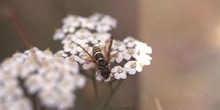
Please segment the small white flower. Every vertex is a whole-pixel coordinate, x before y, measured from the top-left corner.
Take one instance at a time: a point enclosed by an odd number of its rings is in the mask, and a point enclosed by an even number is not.
[[[78,46],[75,44],[71,42],[72,43],[65,44],[63,48],[64,48],[64,52],[70,52],[72,55],[77,54],[77,50]]]
[[[83,69],[86,70],[90,70],[95,68],[96,66],[97,65],[92,62],[88,61],[86,61],[83,65]]]
[[[27,56],[21,53],[18,53],[18,52],[14,54],[12,58],[14,61],[14,62],[19,63],[23,63],[24,59],[25,60],[26,57]]]
[[[85,63],[85,60],[80,58],[81,57],[79,57],[75,55],[72,55],[68,57],[64,60],[66,60],[72,62],[79,62],[81,64]]]
[[[9,86],[10,87],[6,87],[2,90],[0,91],[2,91],[1,95],[2,95],[3,98],[4,96],[4,100],[8,101],[12,101],[18,99],[16,98],[21,98],[23,96],[23,92],[20,87],[15,87],[13,88]]]
[[[91,37],[88,37],[88,39],[93,45],[98,44],[102,39],[103,41],[103,38],[101,34],[97,33],[93,33]]]
[[[139,72],[143,71],[142,70],[142,66],[138,65],[137,61],[129,61],[124,65],[126,72],[127,70],[128,74],[132,75],[136,74],[136,71]]]
[[[72,41],[79,44],[84,44],[89,42],[88,38],[92,36],[92,34],[89,30],[82,28],[78,30],[77,30],[75,34],[75,37],[72,37]]]
[[[58,97],[59,95],[56,89],[55,90],[53,89],[43,89],[41,92],[40,90],[39,97],[43,105],[45,105],[47,107],[52,107],[56,106],[57,102],[59,98]]]
[[[99,43],[99,39],[98,41],[97,36],[92,36],[94,37],[90,37],[88,38],[90,42],[94,45]]]
[[[27,75],[33,74],[37,69],[37,65],[35,64],[31,64],[33,65],[29,65],[28,67],[21,67],[22,69],[21,73],[18,75],[23,79],[27,77],[29,76]],[[17,67],[19,67],[18,65]]]
[[[98,22],[97,24],[96,31],[99,32],[107,32],[111,30],[112,29],[110,25],[104,22]]]
[[[115,55],[111,58],[110,62],[112,62],[116,61],[117,63],[121,63],[122,62],[124,58],[122,52],[114,51],[113,52],[112,50],[111,55]]]
[[[73,80],[75,80],[75,84],[76,88],[79,88],[80,89],[84,87],[86,83],[86,81],[85,77],[79,74],[75,74],[77,75],[73,75]]]
[[[146,54],[142,54],[135,57],[135,58],[139,63],[141,66],[148,65],[150,65],[150,60],[152,60],[152,58],[148,55]]]
[[[110,33],[93,33],[92,37],[90,37],[88,38],[90,42],[94,45],[98,45],[97,44],[102,47],[104,47],[105,46],[107,42],[105,41],[110,40],[108,39],[112,36],[111,35]]]
[[[98,21],[100,20],[103,15],[104,14],[96,13],[92,14],[94,15],[89,16],[89,19],[93,19],[92,20],[97,22]]]
[[[18,86],[18,81],[15,79],[16,77],[8,73],[3,74],[5,73],[1,74],[0,75],[0,81],[2,81],[3,85],[6,87],[12,87],[13,88]],[[2,70],[2,72],[3,72],[3,71]]]
[[[70,24],[74,27],[78,27],[80,23],[80,17],[72,15],[68,15],[67,17],[62,20],[63,24]]]
[[[113,47],[112,45],[113,50],[117,50],[122,51],[126,49],[126,45],[122,42],[118,40],[114,40],[113,43]]]
[[[72,24],[64,24],[62,27],[62,31],[65,33],[73,33],[75,30],[75,26]]]
[[[61,80],[57,85],[57,86],[59,89],[65,91],[63,90],[68,91],[72,91],[77,89],[74,87],[75,83],[74,85],[75,82],[72,77],[72,75],[67,75],[69,74],[65,75],[61,78]]]
[[[75,33],[75,34],[77,37],[81,37],[82,35],[83,38],[90,37],[91,36],[91,32],[87,29],[83,28],[78,29]]]
[[[58,100],[56,101],[58,101],[56,106],[57,106],[58,109],[61,110],[67,109],[73,106],[74,106],[74,102],[76,98],[75,99],[75,95],[70,92],[65,92],[63,93],[58,96]]]
[[[7,102],[4,101],[0,101],[0,110],[8,110],[10,108],[11,104]]]
[[[123,51],[124,59],[129,60],[132,58],[130,57],[136,57],[138,55],[137,50],[133,49],[129,49],[131,48],[127,49],[126,49]]]
[[[143,66],[142,63],[143,62],[137,61],[136,64],[136,70],[139,72],[141,72],[143,69],[144,64]]]
[[[42,78],[38,75],[34,74],[34,75],[29,76],[27,80],[25,82],[25,86],[26,84],[29,93],[33,94],[37,92],[39,90],[40,90],[43,85],[41,84],[42,80]]]
[[[82,59],[89,61],[91,61],[91,57],[83,50],[82,49],[82,48],[78,46],[78,50],[76,50],[80,53],[79,54],[78,56]],[[84,46],[83,44],[83,47],[91,56],[93,52],[93,47],[90,46],[85,44]],[[82,46],[82,45],[81,44],[81,46]]]
[[[151,47],[147,46],[145,43],[139,42],[135,48],[135,50],[139,51],[137,52],[139,53],[134,56],[137,61],[139,64],[139,65],[143,66],[146,65],[150,65],[150,60],[152,60],[152,58],[147,54],[151,54],[152,52],[152,51]]]
[[[101,41],[105,42],[109,39],[111,38],[109,37],[113,36],[111,34],[106,32],[101,32],[103,33],[95,33],[100,37],[97,37],[99,41]]]
[[[64,58],[68,56],[67,53],[66,54],[64,50],[60,50],[54,54],[54,56],[59,57],[64,57]]]
[[[91,30],[93,30],[95,27],[95,23],[96,25],[95,21],[94,21],[91,19],[83,18],[85,19],[81,19],[81,25],[83,28],[87,28]]]
[[[127,37],[122,41],[125,43],[128,48],[133,48],[136,44],[138,41],[132,37],[130,36],[128,37]]]
[[[61,42],[63,45],[68,44],[72,42],[71,40],[73,36],[73,34],[67,34],[64,39],[63,38]]]
[[[147,45],[147,44],[142,42],[138,42],[135,48],[137,50],[142,53],[149,54],[153,53],[152,52],[152,48],[148,46]]]
[[[54,40],[60,40],[64,38],[65,37],[65,33],[60,29],[57,29],[55,32],[54,37],[53,35]]]
[[[114,73],[114,78],[117,79],[126,79],[127,77],[126,72],[124,68],[120,66],[114,66],[116,67],[112,68],[111,72]]]
[[[116,27],[117,23],[116,19],[115,19],[112,17],[108,15],[105,15],[101,20],[100,22],[103,22],[114,28]]]
[[[28,99],[24,98],[18,100],[14,103],[12,103],[9,110],[32,110],[32,108],[30,103]],[[1,108],[1,107],[0,106],[0,108]],[[2,108],[2,110],[3,110],[3,109]]]

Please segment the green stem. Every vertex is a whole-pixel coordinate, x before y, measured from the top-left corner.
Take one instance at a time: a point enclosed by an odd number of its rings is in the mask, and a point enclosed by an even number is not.
[[[92,77],[91,77],[94,90],[94,95],[95,99],[94,108],[96,110],[98,110],[99,106],[99,101],[98,88],[96,81],[96,76],[95,72],[91,73],[93,74]]]
[[[80,70],[80,73],[84,75],[85,77],[93,79],[92,78],[92,76],[86,73],[83,72],[85,71]]]
[[[34,110],[39,110],[39,103],[36,95],[35,93],[32,97],[33,102],[33,106]]]
[[[112,100],[113,97],[117,91],[120,85],[122,84],[123,80],[120,80],[117,84],[115,88],[113,89],[112,83],[115,81],[110,82],[109,85],[110,89],[110,93],[105,102],[103,106],[102,105],[102,109],[104,109],[109,105]]]
[[[45,107],[41,107],[40,110],[45,110]]]

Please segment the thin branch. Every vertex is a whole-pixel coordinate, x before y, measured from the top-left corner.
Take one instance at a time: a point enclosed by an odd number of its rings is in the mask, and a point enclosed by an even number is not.
[[[163,110],[159,100],[158,97],[155,97],[154,99],[157,109],[158,110]]]
[[[99,99],[98,88],[96,80],[96,76],[95,71],[94,69],[92,72],[92,77],[91,78],[94,90],[94,98],[95,96],[94,109],[97,110],[98,110],[99,106]]]
[[[20,36],[28,48],[32,48],[32,46],[33,48],[32,43],[28,36],[18,21],[18,18],[13,14],[12,13],[12,18],[13,24],[17,30]]]
[[[86,70],[81,70],[80,68],[80,74],[81,74],[87,77],[88,78],[92,78],[92,76],[84,72]]]
[[[113,97],[122,83],[124,80],[120,80],[117,84],[115,88],[113,88],[113,84],[114,80],[113,81],[109,83],[110,91],[110,93],[102,107],[102,109],[104,109],[109,105],[112,100]]]
[[[1,9],[5,11],[2,13],[6,14],[6,16],[10,17],[12,21],[12,23],[20,36],[28,49],[30,49],[31,52],[33,57],[37,64],[41,65],[41,64],[38,60],[34,50],[30,48],[34,47],[33,46],[29,36],[28,36],[26,32],[23,28],[18,19],[13,10],[10,6],[7,5],[7,6],[4,7],[4,9]],[[5,0],[6,4],[10,4],[10,1],[6,1]]]

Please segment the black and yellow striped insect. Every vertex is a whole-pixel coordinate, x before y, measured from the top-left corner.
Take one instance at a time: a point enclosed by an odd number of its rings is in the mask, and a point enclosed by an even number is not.
[[[91,59],[92,62],[96,64],[99,70],[101,75],[104,79],[108,79],[110,77],[111,73],[109,61],[112,57],[116,55],[117,54],[115,54],[111,56],[110,57],[110,52],[112,45],[113,40],[113,36],[112,35],[108,42],[105,46],[104,48],[105,56],[105,58],[103,55],[100,47],[98,46],[94,46],[93,49],[93,56],[88,53],[89,52],[85,50],[81,45],[77,44],[79,46],[84,50]]]

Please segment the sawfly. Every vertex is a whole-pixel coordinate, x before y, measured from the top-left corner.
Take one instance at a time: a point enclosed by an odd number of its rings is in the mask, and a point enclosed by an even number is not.
[[[113,36],[111,36],[110,39],[109,39],[104,47],[105,57],[103,54],[100,47],[98,46],[93,46],[93,50],[92,53],[93,51],[92,55],[85,49],[79,44],[77,44],[79,47],[83,49],[90,58],[91,60],[91,62],[95,63],[99,70],[99,72],[101,75],[105,80],[109,78],[111,75],[111,71],[109,62],[111,58],[115,56],[116,55],[118,54],[116,53],[110,56],[111,49],[113,41]]]

